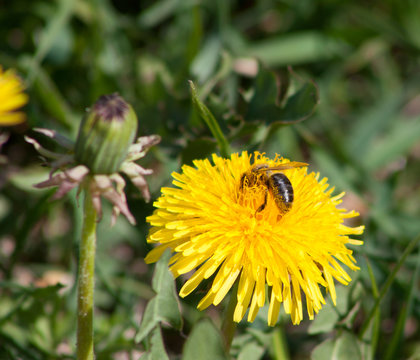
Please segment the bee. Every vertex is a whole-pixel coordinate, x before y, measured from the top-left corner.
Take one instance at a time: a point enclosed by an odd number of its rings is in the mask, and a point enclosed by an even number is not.
[[[258,208],[256,212],[263,211],[267,204],[268,193],[271,194],[281,214],[287,213],[292,207],[294,199],[294,193],[292,184],[286,175],[278,171],[289,169],[307,166],[309,165],[307,163],[299,162],[291,162],[272,167],[267,164],[258,164],[253,166],[249,170],[242,174],[240,182],[240,189],[243,190],[245,186],[249,187],[262,185],[266,187],[264,201],[262,205]]]

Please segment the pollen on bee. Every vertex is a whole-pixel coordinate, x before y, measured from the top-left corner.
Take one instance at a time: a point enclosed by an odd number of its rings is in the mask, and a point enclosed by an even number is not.
[[[250,181],[246,176],[239,185],[239,190],[237,193],[237,203],[245,208],[249,209],[250,216],[254,217],[257,211],[263,203],[264,203],[267,191],[267,187],[260,182]]]

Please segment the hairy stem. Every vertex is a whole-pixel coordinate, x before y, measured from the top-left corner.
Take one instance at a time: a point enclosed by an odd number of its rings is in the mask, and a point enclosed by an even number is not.
[[[94,272],[96,241],[96,224],[97,214],[92,202],[92,198],[88,190],[85,190],[83,224],[82,236],[80,244],[78,280],[78,315],[77,338],[77,360],[94,360],[93,333],[93,318]]]

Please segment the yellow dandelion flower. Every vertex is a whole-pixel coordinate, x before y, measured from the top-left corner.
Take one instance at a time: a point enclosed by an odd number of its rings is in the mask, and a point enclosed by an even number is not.
[[[162,195],[154,204],[157,209],[147,220],[152,227],[147,241],[160,244],[146,256],[146,263],[156,262],[168,247],[175,253],[170,260],[170,268],[175,277],[196,270],[179,292],[183,298],[191,293],[203,280],[215,275],[211,287],[197,306],[201,310],[220,303],[236,281],[238,281],[237,301],[233,320],[239,323],[249,308],[247,320],[252,322],[268,297],[269,304],[268,325],[275,326],[282,302],[286,313],[290,314],[293,323],[298,324],[303,318],[303,302],[302,297],[306,297],[306,308],[311,320],[325,302],[322,287],[329,292],[334,303],[336,299],[334,279],[346,285],[352,280],[340,263],[352,270],[357,270],[356,262],[346,244],[361,245],[362,241],[348,237],[363,233],[364,226],[350,227],[343,224],[344,219],[358,216],[357,212],[337,208],[344,193],[332,196],[334,188],[329,188],[326,178],[320,179],[319,174],[307,172],[307,167],[295,167],[280,171],[290,180],[294,193],[293,203],[289,211],[281,210],[263,182],[244,181],[243,175],[254,165],[265,164],[270,167],[277,167],[290,161],[277,155],[273,161],[257,151],[253,156],[245,152],[241,154],[232,154],[230,160],[213,155],[213,164],[208,160],[198,160],[194,162],[195,167],[183,166],[181,174],[173,173],[175,188],[162,188]]]
[[[13,70],[9,69],[5,73],[0,65],[0,126],[9,126],[21,123],[25,121],[25,116],[23,112],[15,111],[26,104],[28,100],[28,96],[24,93],[23,94],[24,87],[22,82]]]

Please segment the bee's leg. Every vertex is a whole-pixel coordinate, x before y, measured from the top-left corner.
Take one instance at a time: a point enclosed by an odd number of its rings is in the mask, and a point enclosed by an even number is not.
[[[243,190],[244,186],[244,182],[246,177],[247,177],[247,174],[245,173],[241,176],[240,183],[240,190]]]
[[[261,212],[265,208],[267,204],[268,194],[268,190],[266,190],[265,193],[264,201],[262,205],[256,210],[256,214],[258,212]]]

